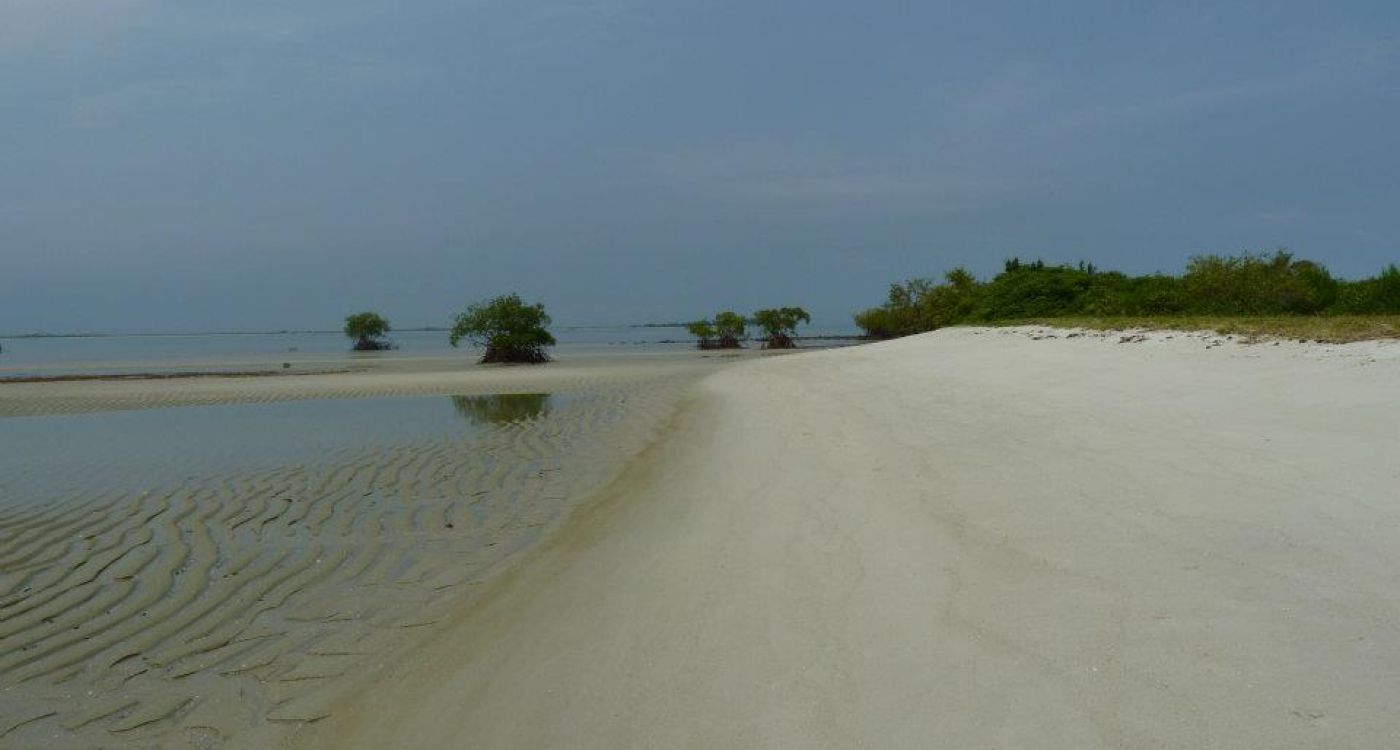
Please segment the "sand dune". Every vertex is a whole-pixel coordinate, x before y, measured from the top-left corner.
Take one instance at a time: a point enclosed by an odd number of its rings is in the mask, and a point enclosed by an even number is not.
[[[1077,335],[1049,331],[958,329],[877,345],[737,365],[707,378],[673,436],[639,460],[537,558],[456,617],[440,636],[367,681],[324,721],[303,727],[297,742],[306,747],[656,748],[669,747],[1380,748],[1400,737],[1400,465],[1400,346],[1373,344],[1340,347],[1245,345],[1195,334]]]

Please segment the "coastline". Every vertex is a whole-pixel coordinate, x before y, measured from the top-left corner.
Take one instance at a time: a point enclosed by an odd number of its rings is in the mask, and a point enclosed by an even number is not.
[[[680,422],[530,561],[414,652],[392,664],[296,737],[295,747],[457,746],[546,747],[925,747],[929,745],[1064,748],[1146,746],[1299,747],[1378,746],[1400,731],[1391,706],[1400,667],[1400,581],[1393,576],[1400,407],[1400,345],[1243,344],[1220,335],[1172,332],[1113,334],[1021,328],[955,329],[851,349],[745,363],[709,375]]]
[[[309,372],[292,372],[284,368],[283,370],[179,371],[162,372],[154,371],[123,373],[81,374],[33,376],[0,377],[0,386],[13,383],[53,383],[93,381],[164,380],[198,378],[236,378],[299,375],[318,375],[346,373],[350,370],[320,370]]]
[[[0,383],[0,417],[60,414],[232,403],[264,403],[312,399],[548,391],[590,381],[642,374],[679,373],[729,360],[686,354],[579,357],[537,366],[479,365],[456,358],[422,358],[367,361],[355,370],[281,372],[265,377],[243,377],[221,373],[189,378],[120,378],[104,377]]]
[[[410,362],[363,372],[279,377],[25,383],[0,388],[0,425],[14,441],[0,465],[0,747],[212,745],[243,741],[276,742],[298,726],[325,717],[327,705],[364,670],[431,633],[447,613],[532,549],[652,443],[687,397],[694,379],[731,361],[724,357],[603,357],[534,367],[426,367]]]

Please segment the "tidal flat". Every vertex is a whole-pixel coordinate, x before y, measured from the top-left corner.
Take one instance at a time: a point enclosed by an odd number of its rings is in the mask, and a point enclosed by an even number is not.
[[[427,637],[481,585],[534,545],[659,435],[696,377],[716,366],[716,360],[666,356],[655,360],[623,359],[531,369],[467,368],[274,378],[272,383],[223,378],[187,384],[147,381],[9,384],[0,397],[0,499],[0,747],[211,746],[270,742],[329,715],[334,698],[395,652]]]

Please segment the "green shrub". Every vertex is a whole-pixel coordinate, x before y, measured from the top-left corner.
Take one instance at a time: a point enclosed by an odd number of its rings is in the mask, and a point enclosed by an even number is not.
[[[972,316],[983,298],[985,288],[965,269],[959,267],[946,272],[944,284],[928,284],[912,290],[918,292],[916,304],[918,326],[922,330],[932,330],[964,320]]]
[[[1286,251],[1278,251],[1273,256],[1250,254],[1228,257],[1210,255],[1196,256],[1191,259],[1182,280],[1190,312],[1204,314],[1267,315],[1272,314],[1313,314],[1321,311],[1337,301],[1339,286],[1324,267],[1311,261],[1295,260]]]
[[[857,313],[854,317],[855,322],[869,337],[885,339],[908,335],[930,329],[922,327],[915,302],[921,295],[923,290],[932,287],[932,283],[923,279],[914,279],[901,284],[891,284],[884,305]]]
[[[1340,312],[1359,314],[1400,314],[1400,268],[1391,263],[1376,277],[1353,282],[1345,282],[1342,287],[1337,307]]]
[[[393,344],[381,338],[391,330],[389,321],[375,312],[367,311],[346,316],[343,331],[346,336],[354,340],[353,349],[359,351],[373,351],[393,348]]]
[[[1086,267],[1048,266],[1041,261],[1025,264],[1014,258],[1006,263],[1005,270],[986,285],[976,312],[977,317],[986,320],[1058,316],[1076,314],[1083,311],[1088,293],[1094,284],[1095,271]]]
[[[707,320],[692,322],[686,326],[689,333],[697,338],[697,347],[700,349],[712,349],[717,348],[716,335],[714,324]]]
[[[499,362],[534,363],[548,362],[549,358],[544,349],[557,343],[546,327],[552,322],[541,304],[525,305],[517,294],[509,294],[469,306],[465,312],[457,316],[449,337],[450,344],[455,348],[463,337],[486,349],[480,362],[487,363]]]
[[[945,273],[945,283],[938,284],[928,279],[912,279],[902,284],[891,284],[886,302],[882,307],[868,309],[855,315],[855,323],[870,337],[883,339],[913,334],[934,329],[968,319],[977,307],[983,287],[969,272],[959,267]]]
[[[898,313],[890,308],[882,307],[870,308],[855,314],[854,321],[867,337],[879,339],[889,339],[916,332],[912,327],[903,323],[898,317]]]
[[[741,315],[732,311],[722,311],[715,316],[713,324],[717,341],[717,348],[727,349],[734,348],[741,348],[741,340],[745,337],[746,321]]]
[[[771,349],[795,348],[796,327],[801,323],[810,323],[810,315],[801,307],[783,307],[783,308],[757,310],[752,316],[757,326],[763,330],[765,338],[764,348]]]
[[[1127,314],[1155,315],[1160,314],[1177,314],[1185,312],[1189,306],[1184,287],[1178,278],[1160,274],[1156,274],[1149,276],[1131,278],[1131,288],[1129,293],[1131,302]]]

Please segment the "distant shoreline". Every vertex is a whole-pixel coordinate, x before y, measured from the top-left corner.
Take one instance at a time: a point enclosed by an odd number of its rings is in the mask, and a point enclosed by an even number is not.
[[[343,334],[339,329],[285,329],[279,330],[245,331],[232,331],[96,332],[51,333],[47,332],[11,333],[0,334],[0,340],[56,339],[65,338],[185,337],[220,336],[253,336]],[[686,324],[654,323],[633,324],[564,325],[555,327],[560,330],[586,330],[634,328],[685,328]],[[448,332],[451,328],[439,326],[418,327],[394,329],[393,333],[411,333]]]
[[[187,371],[161,372],[151,371],[131,373],[91,373],[45,376],[34,376],[0,377],[0,384],[72,382],[85,381],[138,380],[153,380],[207,378],[241,378],[301,375],[324,375],[350,373],[347,369],[327,370],[302,370],[280,369],[275,370],[225,371]]]
[[[147,332],[125,333],[46,333],[0,334],[0,340],[64,339],[73,338],[128,338],[173,337],[238,336],[260,336],[326,334],[343,334],[338,330],[279,330],[277,331],[221,331],[199,332]],[[397,329],[395,333],[446,332],[450,329],[435,327]]]

